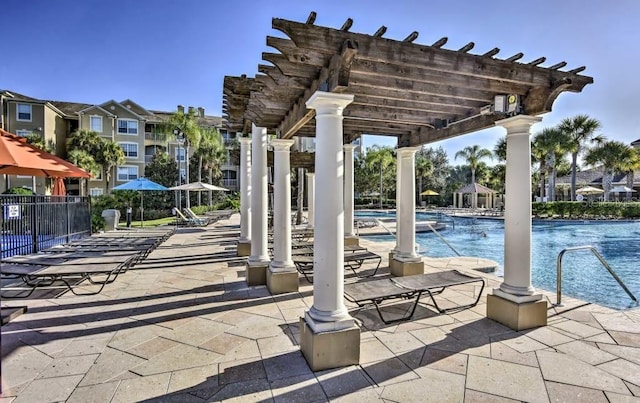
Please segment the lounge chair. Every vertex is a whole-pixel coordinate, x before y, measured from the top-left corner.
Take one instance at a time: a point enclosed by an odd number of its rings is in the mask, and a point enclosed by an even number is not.
[[[196,220],[200,220],[205,221],[207,226],[208,225],[215,222],[219,220],[219,218],[212,216],[199,216],[194,213],[190,208],[185,207],[183,210],[186,216],[191,219]]]
[[[195,219],[187,217],[178,209],[176,207],[174,210],[176,214],[176,225],[199,226],[205,226],[208,224],[206,220],[200,219]]]
[[[372,252],[364,250],[366,251],[360,251],[346,252],[344,255],[344,268],[352,271],[356,277],[373,277],[377,272],[382,260],[381,256]],[[295,266],[299,273],[303,275],[308,282],[313,283],[312,273],[313,275],[314,255],[294,255],[292,259]],[[372,274],[362,275],[357,272],[365,263],[372,263],[376,265]]]
[[[67,289],[76,295],[94,295],[100,293],[106,284],[112,283],[119,274],[127,270],[139,257],[139,252],[91,255],[87,253],[72,252],[74,253],[65,253],[47,254],[41,253],[30,255],[16,256],[3,260],[0,264],[0,276],[4,279],[20,279],[24,285],[2,287],[2,298],[27,298],[37,289]],[[87,280],[90,284],[99,286],[97,290],[85,292],[77,292],[76,287],[84,287],[83,280]],[[7,295],[7,291],[15,291],[13,295]],[[62,285],[53,285],[56,283],[62,283]]]
[[[439,313],[443,313],[455,310],[460,310],[475,306],[481,297],[485,283],[482,277],[471,276],[455,270],[450,270],[434,273],[422,274],[403,277],[387,278],[344,285],[344,294],[345,298],[361,307],[370,304],[374,305],[382,321],[386,324],[409,320],[414,314],[421,297],[424,293],[428,294]],[[474,302],[449,308],[441,308],[437,303],[434,297],[450,287],[476,283],[481,283],[481,288]],[[385,318],[379,306],[384,302],[394,299],[414,299],[413,304],[403,317],[392,319]]]

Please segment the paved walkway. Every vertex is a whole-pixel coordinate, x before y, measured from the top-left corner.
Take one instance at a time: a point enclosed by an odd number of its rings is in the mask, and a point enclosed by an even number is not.
[[[485,318],[485,298],[474,308],[448,315],[437,315],[425,305],[418,308],[414,320],[394,325],[383,325],[374,310],[350,308],[361,326],[361,365],[313,373],[298,349],[298,319],[312,304],[312,287],[302,279],[299,293],[271,296],[265,287],[247,287],[244,278],[243,259],[236,258],[237,216],[206,228],[182,229],[147,257],[146,261],[119,277],[98,296],[84,297],[68,295],[55,299],[4,301],[10,305],[28,304],[30,311],[2,327],[2,403],[59,401],[82,402],[173,401],[177,402],[226,401],[367,401],[500,402],[523,401],[633,402],[640,396],[640,311],[619,312],[569,299],[562,311],[549,309],[549,326],[529,331],[515,332]],[[467,270],[492,266],[492,262],[474,258],[425,259],[428,272],[452,267]],[[457,292],[444,291],[442,303],[468,301],[477,289],[466,288]],[[362,241],[367,246],[385,256],[391,244]],[[490,291],[500,280],[489,274],[475,272],[487,277]]]

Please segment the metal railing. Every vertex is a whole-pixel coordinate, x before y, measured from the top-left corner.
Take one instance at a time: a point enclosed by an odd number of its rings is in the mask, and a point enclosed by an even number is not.
[[[634,302],[638,302],[637,298],[631,292],[618,276],[613,269],[596,249],[593,245],[586,245],[584,246],[580,246],[563,249],[559,254],[557,260],[557,301],[555,306],[564,306],[561,304],[562,286],[562,258],[567,252],[571,252],[583,250],[590,250],[598,259],[601,263],[608,271],[617,282],[630,297]]]
[[[445,238],[440,234],[438,232],[431,224],[427,222],[427,225],[435,235],[439,237],[457,256],[461,256],[461,255]]]
[[[68,196],[16,195],[0,195],[0,204],[2,208],[0,219],[1,237],[0,256],[4,258],[18,254],[29,254],[91,234],[90,202],[88,197]]]
[[[438,211],[436,215],[436,221],[439,222],[450,222],[452,226],[452,229],[455,229],[455,221],[453,217],[443,212],[439,211]]]

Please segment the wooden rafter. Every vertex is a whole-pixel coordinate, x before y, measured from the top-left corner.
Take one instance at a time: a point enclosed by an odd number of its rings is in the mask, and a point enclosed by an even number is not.
[[[273,130],[282,138],[315,135],[315,112],[306,108],[306,101],[318,90],[354,94],[354,102],[344,110],[344,136],[347,141],[363,134],[384,134],[398,137],[404,145],[418,145],[476,131],[490,126],[505,115],[487,113],[496,95],[517,94],[522,101],[520,111],[530,115],[550,111],[557,96],[564,91],[579,92],[594,79],[580,74],[584,67],[562,72],[567,62],[560,62],[548,67],[541,66],[547,59],[542,57],[527,63],[518,62],[525,56],[521,52],[504,59],[498,58],[499,49],[495,48],[480,54],[473,54],[473,41],[457,50],[444,49],[448,37],[443,37],[429,46],[415,43],[418,37],[417,30],[400,40],[383,38],[387,28],[383,26],[371,35],[349,32],[354,22],[348,18],[339,29],[315,26],[316,14],[312,12],[305,23],[276,19],[271,20],[273,28],[285,34],[286,38],[267,36],[267,44],[279,53],[264,52],[261,57],[272,65],[260,64],[255,78],[239,77],[226,77],[223,89],[223,109],[225,123],[230,130],[247,130],[251,123]]]

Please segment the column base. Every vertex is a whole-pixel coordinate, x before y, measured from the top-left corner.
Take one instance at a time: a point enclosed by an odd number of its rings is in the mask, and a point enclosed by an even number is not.
[[[355,325],[349,328],[335,331],[315,332],[309,326],[301,316],[299,324],[300,334],[300,345],[301,351],[312,371],[318,371],[327,369],[336,368],[359,364],[360,352],[360,328]]]
[[[424,263],[421,259],[417,261],[402,261],[392,257],[389,262],[390,273],[395,276],[400,277],[419,274],[424,274]]]
[[[238,241],[237,246],[237,256],[241,257],[244,256],[250,256],[251,254],[251,242],[252,241],[249,240],[245,241]]]
[[[359,237],[357,236],[345,236],[344,239],[344,246],[359,246]]]
[[[494,320],[514,330],[518,331],[547,325],[547,302],[544,300],[540,300],[529,302],[518,303],[490,293],[487,297],[487,318]]]
[[[248,286],[265,285],[267,284],[266,279],[266,272],[270,262],[262,262],[250,263],[248,262],[246,266],[246,275],[245,273],[246,281]]]
[[[271,294],[279,294],[299,291],[299,272],[293,268],[293,271],[272,271],[270,267],[266,274],[266,285]]]

